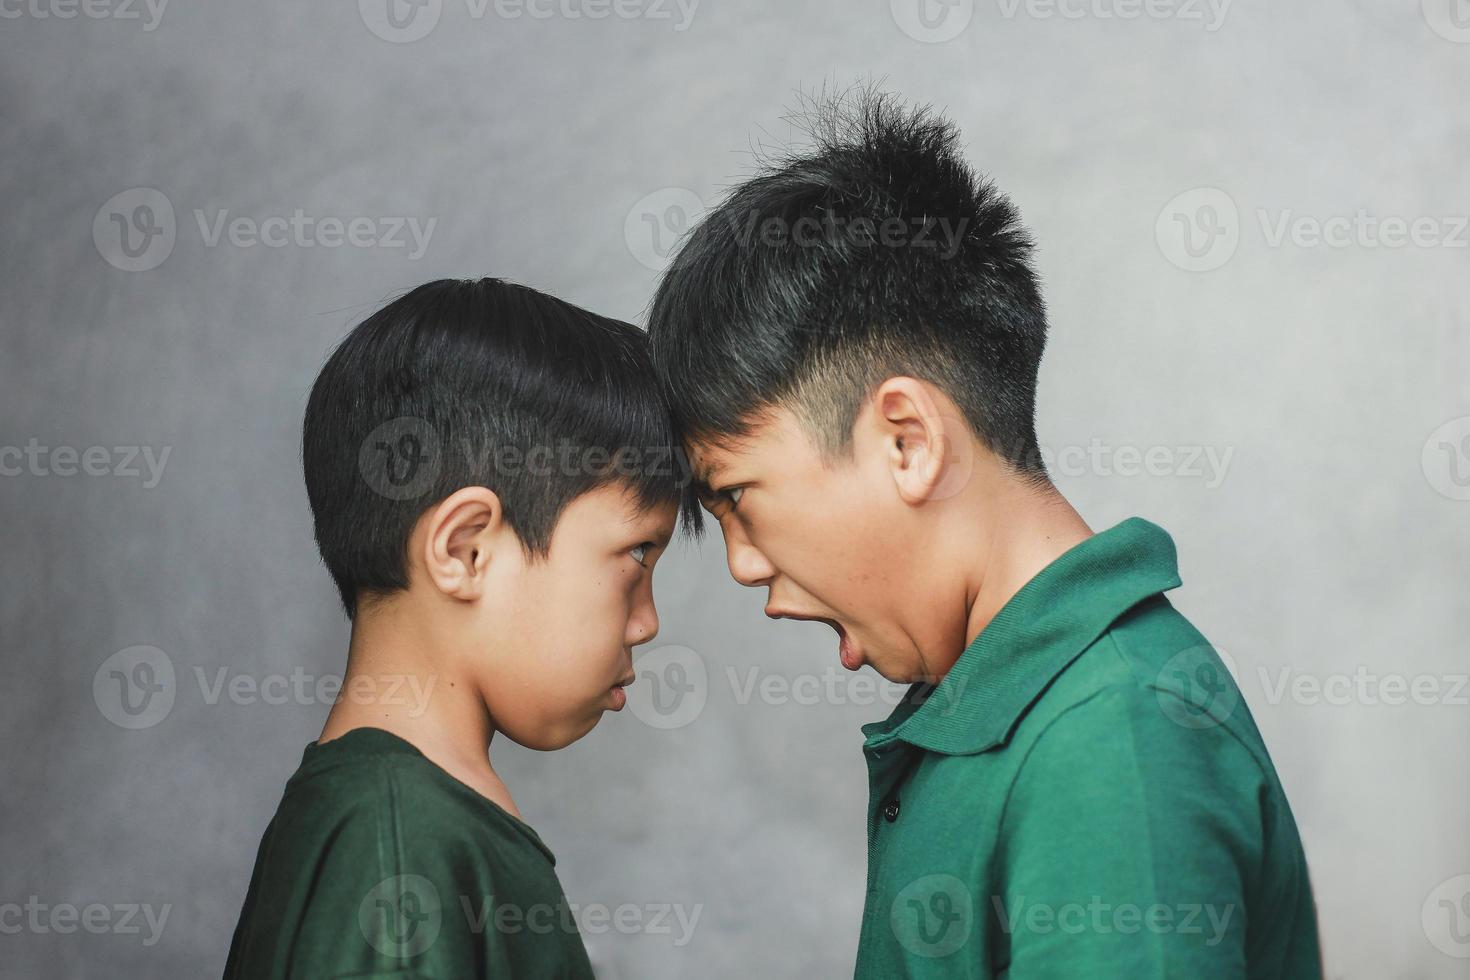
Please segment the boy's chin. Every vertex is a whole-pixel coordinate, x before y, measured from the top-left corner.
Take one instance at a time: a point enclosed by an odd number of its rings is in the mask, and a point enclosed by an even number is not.
[[[553,751],[567,747],[589,734],[599,723],[605,711],[612,710],[610,703],[586,708],[575,717],[571,717],[554,724],[540,724],[530,730],[504,731],[505,735],[522,747],[540,751]]]
[[[892,683],[908,685],[919,683],[937,684],[940,678],[932,677],[925,673],[921,665],[891,661],[879,656],[872,656],[865,659],[865,663],[886,680]]]
[[[912,671],[906,668],[898,666],[886,666],[880,661],[871,660],[866,663],[886,681],[896,684],[911,684],[917,679]]]

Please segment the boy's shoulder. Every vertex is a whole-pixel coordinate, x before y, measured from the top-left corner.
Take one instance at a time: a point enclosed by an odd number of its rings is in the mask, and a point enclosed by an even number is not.
[[[1091,975],[1136,957],[1133,973],[1206,973],[1226,955],[1236,955],[1252,975],[1308,976],[1320,972],[1313,903],[1304,851],[1289,803],[1254,721],[1223,658],[1186,618],[1160,594],[1127,609],[1055,676],[1022,717],[994,761],[1004,782],[994,841],[996,878],[989,886],[1009,902],[1075,903],[1090,893],[1115,909],[1168,909],[1170,915],[1211,918],[1208,935],[1181,928],[1156,936],[1153,944],[1114,945],[1113,932],[1069,935],[1065,954],[1050,944],[1051,935],[1012,934],[1013,969],[1030,956],[1068,964],[1072,975]]]
[[[269,832],[274,836],[305,837],[336,848],[349,847],[366,863],[380,862],[389,874],[394,864],[429,861],[463,867],[462,862],[492,866],[506,862],[554,865],[554,858],[534,830],[430,761],[410,743],[386,731],[367,728],[353,730],[331,741],[307,746],[300,766],[289,780]]]
[[[1159,595],[1139,603],[1118,618],[1067,667],[1032,706],[1015,731],[1011,747],[1026,750],[1040,740],[1058,741],[1059,737],[1127,739],[1138,756],[1141,772],[1167,771],[1175,782],[1187,781],[1191,774],[1215,776],[1220,766],[1233,766],[1243,781],[1276,783],[1276,774],[1260,734],[1225,658],[1165,596]]]
[[[262,840],[230,952],[226,977],[357,976],[410,960],[433,976],[517,975],[542,962],[554,964],[568,976],[590,976],[586,955],[553,867],[553,857],[532,829],[431,762],[407,742],[379,729],[358,729],[325,743],[309,745]],[[532,920],[552,927],[529,930],[524,923]]]

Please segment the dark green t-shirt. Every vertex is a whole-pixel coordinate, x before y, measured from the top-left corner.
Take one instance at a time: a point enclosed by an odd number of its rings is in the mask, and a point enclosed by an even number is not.
[[[555,873],[553,855],[530,827],[444,771],[404,740],[380,729],[357,729],[324,744],[309,744],[262,841],[226,965],[225,980],[427,977],[583,978],[593,976],[578,928]]]

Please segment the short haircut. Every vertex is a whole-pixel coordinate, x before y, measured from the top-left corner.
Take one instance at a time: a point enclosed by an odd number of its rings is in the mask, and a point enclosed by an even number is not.
[[[318,547],[350,619],[355,615],[360,595],[385,595],[408,587],[407,545],[415,523],[426,510],[464,486],[484,486],[498,495],[507,521],[532,559],[546,556],[556,521],[570,500],[610,483],[623,485],[642,508],[675,501],[686,516],[697,511],[684,459],[651,364],[647,336],[635,326],[598,315],[524,286],[486,277],[477,281],[440,280],[417,287],[359,323],[333,352],[313,384],[305,412],[302,443],[303,466]]]
[[[952,398],[981,442],[1034,483],[1046,480],[1034,425],[1036,381],[1046,337],[1045,308],[1031,260],[1033,244],[1011,202],[964,162],[955,126],[926,107],[907,109],[891,95],[864,88],[810,102],[804,115],[815,146],[766,159],[689,233],[663,277],[648,313],[654,360],[682,438],[722,443],[745,434],[771,407],[791,408],[828,461],[850,456],[853,424],[864,402],[887,377],[909,374],[934,384]]]

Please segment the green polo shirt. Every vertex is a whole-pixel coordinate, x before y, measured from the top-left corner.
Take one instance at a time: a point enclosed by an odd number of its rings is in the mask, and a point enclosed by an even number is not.
[[[431,762],[408,742],[380,728],[356,729],[323,744],[310,743],[262,840],[225,969],[225,980],[433,978],[443,980],[478,977],[589,978],[593,976],[578,928],[554,871],[554,857],[533,829]]]
[[[856,971],[858,978],[1128,978],[1320,978],[1316,917],[1304,854],[1288,802],[1258,730],[1228,670],[1210,645],[1161,593],[1180,585],[1173,542],[1161,527],[1134,517],[1075,546],[1029,581],[979,634],[937,686],[915,685],[886,721],[863,726],[870,780],[868,883]]]

